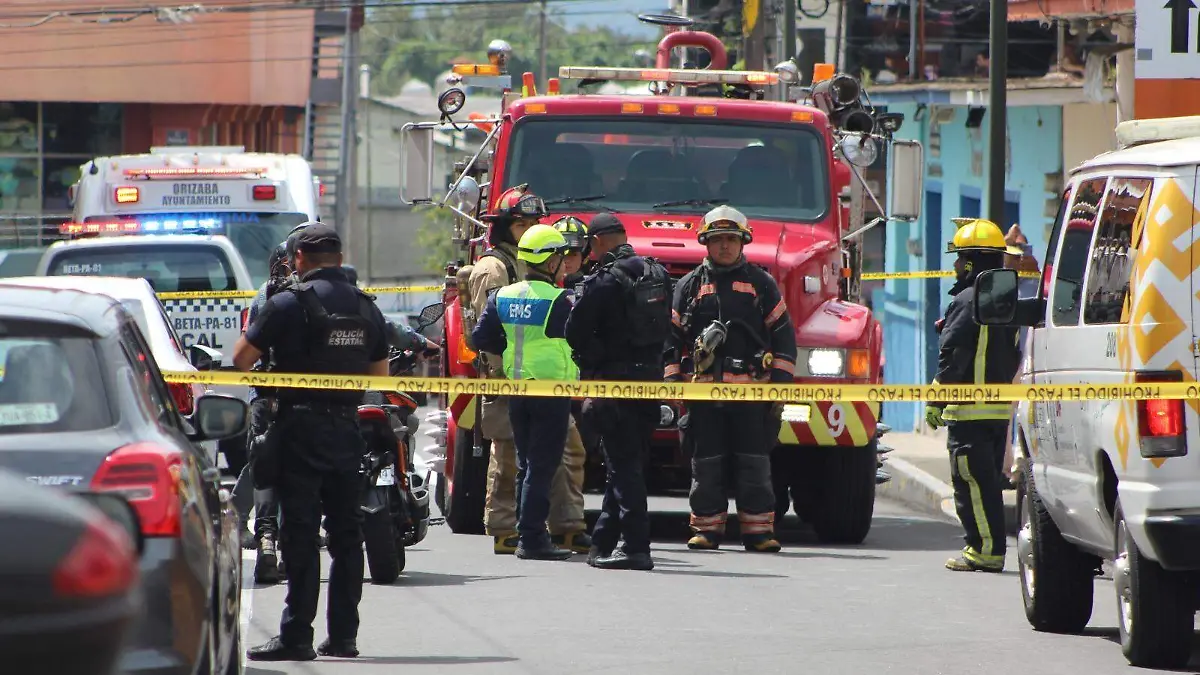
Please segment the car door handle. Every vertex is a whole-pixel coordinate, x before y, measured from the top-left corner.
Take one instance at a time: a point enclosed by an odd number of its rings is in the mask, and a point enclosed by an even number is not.
[[[204,469],[201,473],[203,479],[210,482],[219,483],[221,479],[221,473],[219,468],[212,467]]]

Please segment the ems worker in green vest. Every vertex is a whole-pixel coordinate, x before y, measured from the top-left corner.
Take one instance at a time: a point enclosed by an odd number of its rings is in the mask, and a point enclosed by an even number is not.
[[[573,292],[559,287],[565,273],[563,262],[568,246],[563,234],[549,225],[538,224],[528,229],[518,241],[517,257],[525,266],[525,280],[499,288],[488,300],[486,307],[472,333],[473,342],[480,350],[502,355],[505,377],[515,380],[577,380],[578,372],[565,337],[565,328],[573,303]],[[557,547],[551,540],[547,529],[552,481],[562,462],[571,412],[571,398],[531,397],[514,396],[510,399],[509,412],[523,484],[518,485],[518,545],[516,556],[523,559],[566,560],[573,554],[571,550]]]
[[[952,482],[957,513],[965,531],[965,545],[961,555],[946,562],[946,568],[956,571],[1001,572],[1004,566],[1006,546],[1005,522],[1000,478],[1011,406],[1008,402],[985,402],[959,404],[930,402],[926,408],[926,421],[931,428],[947,426]],[[938,322],[939,352],[937,371],[933,384],[1012,384],[1020,358],[1016,328],[978,325],[974,320],[975,280],[980,272],[1001,267],[1007,247],[1002,230],[991,221],[972,218],[953,218],[958,229],[946,252],[958,254],[955,263],[956,281],[948,293],[953,297],[942,320]]]

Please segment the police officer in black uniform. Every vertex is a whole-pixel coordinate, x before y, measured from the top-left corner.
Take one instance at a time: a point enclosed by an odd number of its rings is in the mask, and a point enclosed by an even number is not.
[[[742,247],[753,240],[745,215],[730,206],[719,206],[705,215],[697,238],[709,251],[702,264],[679,281],[674,294],[671,337],[668,341],[664,374],[666,381],[681,381],[685,359],[691,362],[691,380],[701,382],[793,382],[797,349],[794,332],[785,302],[774,279],[763,269],[746,261]],[[770,402],[695,402],[689,405],[687,436],[693,448],[690,526],[694,533],[687,546],[694,549],[717,549],[724,535],[728,508],[725,477],[726,461],[734,454],[737,467],[737,509],[743,544],[747,551],[776,552],[782,548],[774,536],[775,498],[771,479],[770,452],[775,443],[770,434],[779,432]]]
[[[358,655],[356,642],[364,567],[361,526],[361,479],[357,472],[365,449],[355,413],[365,391],[279,388],[278,409],[271,433],[278,435],[278,446],[286,449],[275,482],[282,516],[281,550],[288,563],[288,592],[279,635],[247,652],[248,659],[259,661],[310,660],[321,655],[352,658]],[[249,370],[266,352],[273,355],[272,370],[282,372],[388,376],[385,321],[370,296],[351,285],[342,269],[342,243],[334,228],[315,222],[297,234],[295,261],[299,281],[270,298],[258,319],[235,346],[234,361],[239,370]],[[320,584],[318,535],[322,511],[327,515],[328,548],[332,561],[328,590],[328,638],[314,652],[312,622],[316,616]]]
[[[583,281],[582,291],[567,323],[566,336],[583,379],[647,381],[659,380],[663,369],[663,348],[670,329],[671,280],[665,269],[655,260],[638,256],[628,242],[624,227],[613,214],[603,213],[593,218],[588,230],[598,269]],[[647,400],[591,399],[587,415],[601,433],[608,474],[602,510],[592,534],[593,542],[587,563],[601,569],[652,570],[644,463],[649,453],[651,436],[659,417],[659,403]],[[615,548],[623,534],[623,548]]]

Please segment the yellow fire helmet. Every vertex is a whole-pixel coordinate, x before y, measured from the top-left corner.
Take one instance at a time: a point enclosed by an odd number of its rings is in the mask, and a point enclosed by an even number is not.
[[[958,228],[952,240],[947,246],[946,253],[956,253],[973,251],[1003,253],[1008,249],[1003,233],[997,225],[989,220],[977,218],[951,218]]]
[[[708,212],[703,218],[701,227],[698,232],[697,239],[700,244],[707,244],[710,235],[729,233],[739,235],[744,245],[752,242],[752,231],[748,224],[746,216],[735,208],[725,205],[720,205]]]

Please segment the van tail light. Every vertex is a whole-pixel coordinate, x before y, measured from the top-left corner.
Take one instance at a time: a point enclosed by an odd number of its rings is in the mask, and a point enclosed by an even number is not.
[[[194,394],[190,384],[186,383],[167,383],[178,411],[183,415],[191,415],[194,410]]]
[[[1136,401],[1137,410],[1140,454],[1143,458],[1152,458],[1180,457],[1187,454],[1185,419],[1185,402],[1181,399],[1150,399]],[[1182,382],[1182,371],[1137,371],[1133,380],[1138,384],[1149,384],[1165,382]]]
[[[138,516],[142,533],[146,536],[178,537],[180,533],[181,510],[178,489],[182,458],[181,453],[152,443],[137,443],[119,448],[105,458],[91,483],[92,489],[101,492],[113,492],[121,494],[133,507]]]
[[[110,597],[129,591],[138,580],[137,553],[127,534],[105,517],[100,516],[88,524],[82,535],[69,552],[59,563],[53,573],[52,582],[55,595],[59,597],[86,598]]]
[[[248,326],[248,322],[249,308],[246,308],[241,311],[240,320],[240,329],[243,334],[246,331]]]

